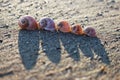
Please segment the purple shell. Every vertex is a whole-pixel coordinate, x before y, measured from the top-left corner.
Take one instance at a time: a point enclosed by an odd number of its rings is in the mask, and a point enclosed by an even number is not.
[[[84,30],[84,31],[86,34],[87,35],[91,37],[96,37],[96,32],[94,28],[92,27],[86,27]]]
[[[42,18],[39,22],[39,24],[42,28],[43,29],[50,31],[55,31],[55,25],[54,21],[50,18]]]

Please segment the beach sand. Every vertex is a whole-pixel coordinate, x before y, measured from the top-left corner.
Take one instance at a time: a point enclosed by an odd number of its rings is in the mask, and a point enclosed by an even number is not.
[[[120,0],[0,0],[0,80],[120,80]],[[39,30],[32,31],[22,30],[18,27],[18,19],[25,15],[30,15],[34,17],[38,21],[44,17],[50,17],[55,21],[56,25],[59,21],[64,20],[68,21],[72,26],[76,24],[81,24],[83,27],[90,26],[96,29],[97,34],[97,38],[95,38],[84,36],[75,35],[70,33],[54,32]]]

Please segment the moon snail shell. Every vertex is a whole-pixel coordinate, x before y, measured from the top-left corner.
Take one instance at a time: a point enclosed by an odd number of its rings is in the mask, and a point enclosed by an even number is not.
[[[88,36],[93,37],[97,37],[95,29],[92,27],[86,27],[84,30],[85,34]]]
[[[75,25],[71,28],[72,32],[73,33],[79,35],[83,35],[84,33],[82,26],[78,24],[79,25]]]
[[[43,18],[39,21],[39,25],[40,29],[42,29],[53,32],[53,31],[57,30],[56,29],[54,21],[50,18]]]
[[[21,29],[32,30],[38,29],[38,25],[36,20],[32,17],[28,15],[24,16],[23,16],[19,19],[18,24]]]
[[[58,30],[65,33],[70,32],[71,32],[71,27],[67,21],[62,21],[60,22],[59,22],[57,26]]]

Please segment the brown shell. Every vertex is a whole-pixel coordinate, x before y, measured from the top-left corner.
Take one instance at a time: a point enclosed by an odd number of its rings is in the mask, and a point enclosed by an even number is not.
[[[58,30],[60,30],[62,32],[71,32],[71,27],[67,21],[62,21],[60,22],[59,22],[57,26]]]
[[[21,29],[32,30],[38,29],[38,25],[36,20],[32,17],[27,15],[28,16],[24,16],[19,19],[18,24]]]
[[[73,33],[79,35],[83,35],[84,33],[83,29],[81,25],[76,25],[71,28],[72,32]]]

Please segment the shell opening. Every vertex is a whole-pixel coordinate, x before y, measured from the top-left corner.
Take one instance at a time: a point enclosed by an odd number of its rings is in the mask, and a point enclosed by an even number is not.
[[[21,21],[20,21],[22,25],[29,25],[29,24],[27,19],[21,19]]]
[[[46,27],[47,26],[47,22],[48,21],[44,20],[40,22],[40,24],[42,27]]]
[[[61,24],[60,22],[57,26],[60,28],[63,26],[62,22]]]

